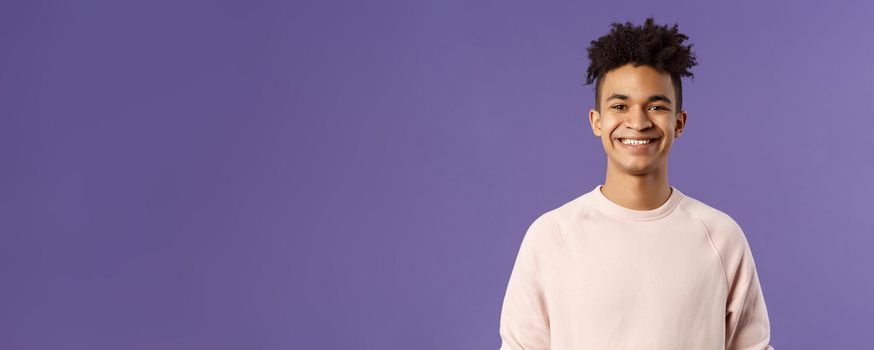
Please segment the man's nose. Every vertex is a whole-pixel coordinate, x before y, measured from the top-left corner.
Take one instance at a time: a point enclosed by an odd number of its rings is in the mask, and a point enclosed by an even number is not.
[[[652,126],[652,122],[649,117],[645,108],[646,107],[638,107],[634,108],[633,107],[631,112],[627,114],[627,118],[625,124],[630,128],[637,130],[643,130]]]

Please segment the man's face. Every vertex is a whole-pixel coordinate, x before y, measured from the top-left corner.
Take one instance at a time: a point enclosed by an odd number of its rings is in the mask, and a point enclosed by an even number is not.
[[[631,63],[608,72],[601,77],[600,112],[593,109],[589,111],[589,118],[594,134],[600,137],[611,167],[615,170],[634,175],[643,175],[661,168],[666,171],[668,154],[675,138],[681,133],[686,121],[686,112],[676,110],[676,98],[670,74],[660,72],[651,66],[643,65],[634,67]],[[626,144],[621,141],[626,139],[649,140],[647,144]]]

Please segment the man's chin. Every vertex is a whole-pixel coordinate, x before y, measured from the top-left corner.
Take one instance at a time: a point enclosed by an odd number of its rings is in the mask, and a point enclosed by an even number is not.
[[[641,163],[630,164],[616,163],[616,169],[623,173],[630,175],[641,176],[656,172],[658,169],[658,164],[654,162],[652,163],[645,163],[641,162]]]

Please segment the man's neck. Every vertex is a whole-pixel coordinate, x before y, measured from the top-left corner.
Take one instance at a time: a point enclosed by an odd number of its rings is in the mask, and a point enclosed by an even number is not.
[[[672,193],[668,183],[666,170],[659,170],[643,175],[634,175],[608,170],[604,185],[602,186],[601,191],[609,200],[623,207],[636,210],[650,210],[658,208],[666,202]]]

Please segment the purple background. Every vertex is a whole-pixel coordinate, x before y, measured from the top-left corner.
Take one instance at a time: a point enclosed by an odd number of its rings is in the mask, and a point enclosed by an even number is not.
[[[871,4],[803,4],[663,2],[346,2],[85,1],[48,3],[3,1],[0,14],[0,349],[497,349],[500,306],[523,232],[535,217],[603,183],[606,162],[602,146],[589,128],[586,113],[593,105],[593,85],[583,86],[588,42],[609,31],[609,23],[655,16],[657,24],[679,23],[699,57],[694,80],[684,80],[688,130],[672,148],[669,184],[733,216],[746,232],[754,253],[772,321],[772,340],[777,349],[856,349],[870,346],[874,288],[871,215],[874,42],[869,38],[874,11]]]

